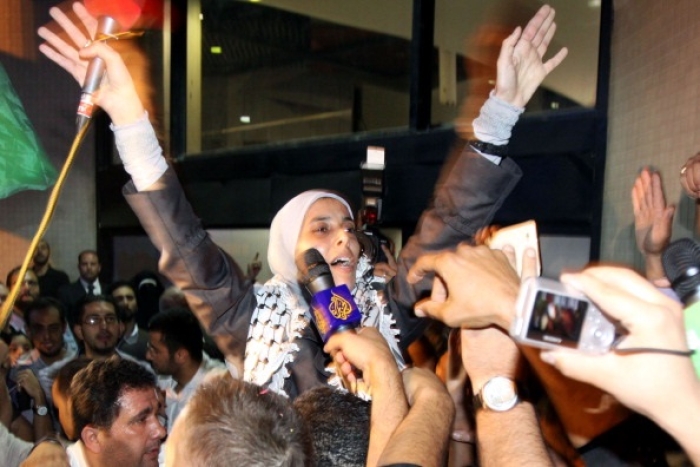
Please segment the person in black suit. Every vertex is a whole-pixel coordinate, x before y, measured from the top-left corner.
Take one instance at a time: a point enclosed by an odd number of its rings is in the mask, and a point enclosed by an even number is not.
[[[68,275],[63,271],[55,269],[51,266],[50,261],[51,249],[47,241],[42,239],[37,246],[36,250],[33,257],[33,263],[32,267],[38,278],[41,295],[56,298],[58,298],[58,290],[62,287],[70,283]]]
[[[63,302],[66,307],[68,320],[71,327],[75,322],[75,317],[77,314],[77,306],[83,299],[87,295],[100,295],[106,292],[106,286],[100,283],[99,274],[101,270],[101,266],[97,252],[93,250],[83,250],[78,257],[78,264],[79,276],[78,280],[60,288],[58,292],[58,298]]]

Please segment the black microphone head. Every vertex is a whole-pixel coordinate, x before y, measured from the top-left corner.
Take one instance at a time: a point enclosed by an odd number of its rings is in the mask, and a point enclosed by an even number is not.
[[[295,260],[298,270],[298,276],[299,280],[312,294],[316,293],[320,290],[324,290],[335,286],[330,267],[320,252],[316,248],[311,248],[297,255]]]
[[[700,244],[689,238],[684,238],[672,242],[666,249],[662,255],[662,263],[666,276],[670,282],[673,289],[683,302],[687,305],[687,300],[691,298],[700,287]]]

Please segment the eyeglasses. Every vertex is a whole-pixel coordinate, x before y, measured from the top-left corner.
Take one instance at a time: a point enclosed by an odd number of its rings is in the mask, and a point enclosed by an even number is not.
[[[118,319],[115,314],[105,315],[106,316],[95,315],[87,316],[84,321],[85,325],[93,326],[97,326],[103,323],[106,325],[112,325],[117,323]]]

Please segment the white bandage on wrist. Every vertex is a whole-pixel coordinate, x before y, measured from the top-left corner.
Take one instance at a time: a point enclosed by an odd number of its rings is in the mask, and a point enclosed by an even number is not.
[[[493,89],[487,100],[482,107],[479,116],[472,122],[475,137],[479,140],[484,142],[496,145],[504,145],[508,144],[511,134],[512,129],[524,109],[512,105],[495,96]]]
[[[118,126],[110,125],[115,137],[115,142],[125,170],[131,177],[135,187],[139,191],[146,189],[159,179],[166,171],[168,166],[163,154],[154,130],[148,118],[148,113],[144,112],[143,117],[134,123]]]

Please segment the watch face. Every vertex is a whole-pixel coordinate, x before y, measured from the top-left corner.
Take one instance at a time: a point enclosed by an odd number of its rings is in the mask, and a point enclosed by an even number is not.
[[[491,379],[484,385],[481,392],[484,405],[491,410],[498,411],[505,411],[510,409],[515,406],[518,401],[517,389],[514,381],[508,378],[499,376]]]
[[[48,412],[48,410],[46,406],[38,406],[35,408],[37,415],[42,416],[46,415]]]

